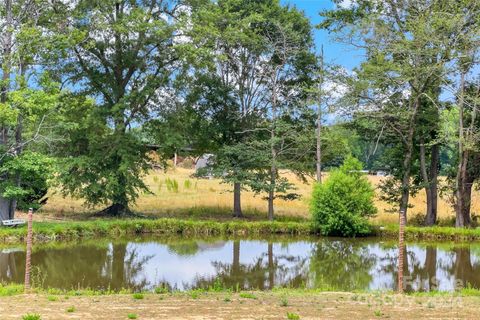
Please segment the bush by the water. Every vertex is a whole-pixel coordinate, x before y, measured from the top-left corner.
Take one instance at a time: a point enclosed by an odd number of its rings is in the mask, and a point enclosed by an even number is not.
[[[316,184],[314,187],[310,209],[315,225],[322,235],[339,236],[347,236],[366,235],[370,233],[370,226],[367,219],[376,214],[376,209],[374,205],[374,189],[365,176],[361,173],[362,165],[360,161],[352,157],[348,157],[340,168],[332,171],[329,175],[328,179],[322,184]]]

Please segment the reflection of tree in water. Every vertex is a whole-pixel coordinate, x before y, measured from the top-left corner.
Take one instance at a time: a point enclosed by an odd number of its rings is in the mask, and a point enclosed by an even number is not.
[[[419,248],[405,249],[404,260],[404,276],[409,278],[410,283],[407,282],[406,290],[411,291],[426,291],[438,289],[439,282],[445,281],[447,279],[436,279],[437,271],[442,271],[444,274],[453,276],[453,280],[457,280],[465,286],[467,283],[477,288],[480,288],[480,263],[472,263],[470,247],[456,247],[447,254],[447,261],[442,261],[438,259],[438,250],[436,245],[428,245],[425,249],[425,260],[420,260],[418,252]],[[392,273],[396,279],[398,270],[395,263],[398,253],[394,255],[386,254],[382,256],[381,261],[385,262],[381,270],[386,273]]]
[[[78,245],[73,247],[40,249],[32,253],[32,266],[40,273],[37,278],[44,279],[44,283],[36,284],[54,288],[63,288],[67,289],[84,288],[107,289],[118,290],[122,288],[130,288],[135,291],[145,288],[148,284],[147,279],[139,277],[145,263],[150,260],[152,256],[140,257],[135,247],[130,247],[125,243],[117,243],[112,245],[100,245],[84,246]],[[25,269],[25,252],[8,253],[0,253],[0,277],[11,282],[22,282]],[[15,275],[11,273],[12,267],[16,270]],[[5,261],[6,258],[11,262]]]
[[[425,260],[420,260],[418,253],[418,247],[406,246],[403,248],[404,252],[403,269],[403,275],[406,286],[405,291],[427,291],[436,289],[435,279],[437,268],[437,246],[427,246],[425,250]],[[378,259],[382,267],[378,271],[387,274],[391,274],[394,281],[394,288],[390,288],[396,290],[398,285],[397,281],[398,277],[398,248],[392,248],[383,246],[383,254]]]
[[[180,256],[193,256],[198,253],[199,249],[199,247],[197,241],[176,241],[176,242],[169,244],[168,243],[168,248],[169,252],[173,253]]]
[[[305,266],[307,262],[306,258],[287,254],[277,255],[274,254],[273,244],[269,242],[267,245],[266,252],[255,258],[252,263],[240,263],[241,246],[241,242],[237,240],[233,242],[232,248],[233,252],[232,262],[213,261],[212,264],[216,270],[215,276],[211,277],[198,276],[191,284],[184,284],[184,288],[205,288],[214,286],[218,282],[228,288],[236,288],[237,286],[241,289],[258,289],[260,290],[271,289],[277,286],[281,286],[296,287],[305,282],[306,278]],[[293,264],[293,268],[288,266]]]
[[[453,249],[452,252],[454,257],[454,261],[450,267],[448,271],[453,274],[455,279],[458,282],[462,283],[462,286],[471,286],[475,288],[480,288],[480,263],[472,261],[472,255],[471,250],[469,246],[459,247]]]
[[[152,255],[148,255],[141,257],[138,252],[138,248],[135,246],[129,246],[125,243],[120,243],[111,245],[111,254],[107,260],[104,268],[106,276],[110,275],[110,287],[114,290],[119,290],[123,288],[128,288],[135,291],[139,291],[146,288],[149,284],[144,274],[140,279],[139,276],[145,264],[154,257]]]
[[[19,252],[15,250],[10,250],[6,249],[1,251],[0,252],[0,282],[10,283],[14,282],[15,283],[20,283],[23,281],[23,277],[25,272],[24,264],[20,263],[24,260],[19,259],[21,255],[21,251]]]
[[[316,288],[326,288],[334,290],[350,290],[367,289],[372,279],[370,272],[376,261],[376,256],[371,253],[364,243],[346,240],[331,240],[325,239],[318,242],[313,250],[310,263],[310,269],[312,280],[312,285]]]

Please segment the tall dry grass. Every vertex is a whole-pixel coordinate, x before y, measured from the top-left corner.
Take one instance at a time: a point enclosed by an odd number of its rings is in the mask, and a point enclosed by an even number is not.
[[[190,169],[177,168],[166,171],[153,171],[144,178],[152,193],[145,193],[141,195],[133,209],[144,214],[159,216],[194,208],[207,208],[227,210],[232,207],[233,194],[231,192],[232,187],[216,179],[197,179],[192,177],[194,171]],[[285,201],[278,198],[275,202],[276,215],[303,218],[309,218],[308,210],[313,180],[305,184],[289,172],[284,172],[291,182],[295,184],[298,193],[303,196],[298,200],[292,201]],[[52,191],[47,205],[41,211],[56,216],[65,216],[76,215],[95,211],[100,208],[87,208],[83,206],[83,201],[78,199],[64,198]],[[256,196],[251,192],[244,191],[242,195],[242,206],[245,210],[263,212],[267,211],[267,203],[263,196]],[[396,222],[398,216],[388,212],[389,205],[376,198],[376,205],[378,209],[378,215],[372,220],[381,223]],[[423,213],[426,206],[425,192],[420,191],[418,195],[410,199],[414,208],[409,209],[409,217]],[[443,219],[453,217],[454,213],[450,204],[443,199],[439,200],[439,217]],[[475,192],[472,202],[472,212],[477,214],[480,210],[480,192]],[[383,178],[369,175],[368,179],[376,186]]]

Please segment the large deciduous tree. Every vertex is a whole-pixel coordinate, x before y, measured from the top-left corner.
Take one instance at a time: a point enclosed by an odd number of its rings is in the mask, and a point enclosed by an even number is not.
[[[58,11],[64,13],[65,21],[58,33],[63,34],[68,46],[67,55],[63,61],[60,70],[65,81],[71,84],[71,91],[92,97],[95,105],[86,109],[79,105],[78,132],[73,126],[69,133],[70,141],[64,144],[61,152],[66,156],[60,177],[66,193],[83,198],[91,205],[110,204],[105,212],[114,215],[128,213],[130,204],[137,198],[139,190],[147,189],[141,177],[147,168],[147,150],[132,128],[143,125],[163,109],[168,102],[167,94],[176,75],[185,62],[183,58],[189,44],[185,34],[188,29],[188,17],[195,1],[152,0],[132,1],[123,0],[89,1],[80,0],[73,5],[58,6]],[[88,111],[88,115],[81,114]]]

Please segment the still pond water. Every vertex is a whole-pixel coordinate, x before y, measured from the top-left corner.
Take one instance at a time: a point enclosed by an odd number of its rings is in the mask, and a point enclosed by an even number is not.
[[[267,240],[253,240],[153,238],[121,240],[100,240],[60,245],[34,245],[32,258],[34,285],[65,289],[88,288],[118,290],[125,287],[134,290],[150,290],[159,286],[181,290],[210,287],[220,283],[226,287],[238,287],[244,289],[268,289],[279,286],[288,287],[327,288],[338,290],[396,290],[398,248],[394,242],[381,242],[375,239],[368,240],[322,239],[296,239],[274,238]],[[469,244],[458,246],[444,243],[413,244],[406,245],[404,276],[408,281],[407,290],[423,291],[435,289],[450,291],[460,285],[480,288],[480,244]],[[0,281],[21,283],[24,277],[25,251],[20,247],[5,247],[0,249]]]

